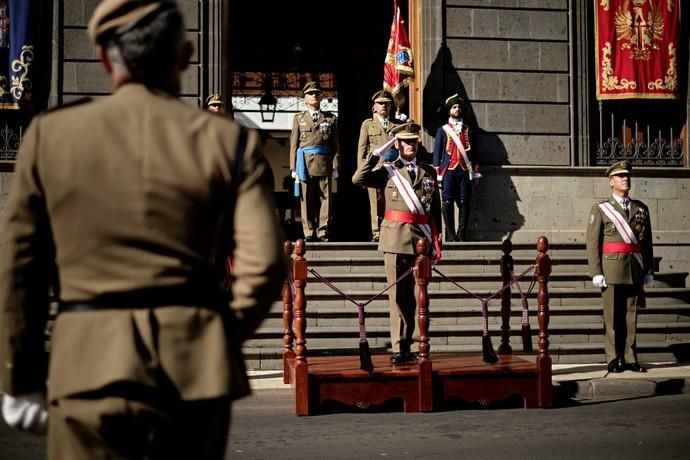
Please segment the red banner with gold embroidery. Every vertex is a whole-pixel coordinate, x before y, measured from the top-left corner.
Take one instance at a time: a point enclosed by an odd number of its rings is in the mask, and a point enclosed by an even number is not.
[[[596,53],[597,93],[598,100],[636,98],[659,99],[674,99],[678,97],[677,53],[679,24],[679,0],[595,0],[595,33]]]

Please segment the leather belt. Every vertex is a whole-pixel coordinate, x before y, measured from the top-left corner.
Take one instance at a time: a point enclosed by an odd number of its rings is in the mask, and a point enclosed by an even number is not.
[[[120,309],[144,309],[168,306],[184,306],[208,308],[217,310],[228,303],[228,295],[218,288],[183,285],[182,286],[160,287],[121,292],[107,293],[85,301],[61,302],[58,311],[59,313],[70,312]]]
[[[392,210],[386,209],[384,213],[384,219],[397,222],[409,223],[422,224],[430,224],[430,219],[428,214],[417,214],[409,212],[403,211]]]
[[[603,253],[641,253],[641,248],[640,244],[636,244],[620,242],[603,242],[602,249]]]

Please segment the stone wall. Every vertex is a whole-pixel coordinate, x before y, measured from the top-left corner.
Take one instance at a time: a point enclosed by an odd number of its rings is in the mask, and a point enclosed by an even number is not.
[[[445,36],[448,52],[446,65],[456,69],[457,79],[452,73],[443,84],[450,91],[457,88],[468,97],[471,107],[468,117],[471,123],[475,118],[478,128],[477,144],[485,163],[523,165],[571,165],[570,71],[569,46],[569,13],[567,0],[447,0],[446,5],[446,23]]]
[[[610,196],[608,181],[604,176],[604,168],[516,167],[503,167],[485,168],[484,175],[473,196],[469,238],[480,241],[498,241],[509,237],[515,242],[535,242],[539,235],[545,235],[553,243],[577,242],[584,243],[589,212],[596,201]],[[690,170],[648,168],[636,168],[630,196],[644,202],[650,208],[656,256],[662,257],[661,268],[668,271],[690,271]]]
[[[65,103],[85,97],[97,98],[111,93],[112,89],[110,81],[96,58],[94,47],[86,32],[86,26],[99,0],[71,0],[63,2],[63,25],[60,39],[63,45],[61,85],[57,89],[58,101]],[[178,0],[185,15],[188,39],[194,44],[195,50],[190,67],[183,75],[181,94],[181,98],[190,104],[200,106],[202,102],[202,72],[201,59],[202,31],[201,27],[202,17],[201,6],[203,0]]]

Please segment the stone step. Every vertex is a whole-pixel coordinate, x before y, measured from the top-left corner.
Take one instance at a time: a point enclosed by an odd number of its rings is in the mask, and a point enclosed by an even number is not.
[[[355,290],[383,291],[388,285],[384,271],[368,273],[341,273],[328,270],[316,270],[317,276],[310,272],[307,281],[307,296],[314,292],[328,291],[332,289],[324,283],[333,283],[337,288],[346,293]],[[444,276],[434,272],[429,284],[429,292],[440,290],[458,288],[453,283],[457,284],[472,292],[479,290],[485,291],[500,288],[504,285],[500,274],[464,273],[448,270],[439,270]],[[549,288],[585,288],[592,287],[591,279],[585,272],[560,272],[555,270],[549,278]],[[683,272],[666,272],[655,274],[655,279],[653,287],[685,287],[688,274]],[[534,278],[534,270],[524,269],[516,273],[517,277],[523,274],[520,283],[523,291],[527,291]],[[518,287],[513,285],[512,290],[517,291]]]
[[[372,257],[380,254],[378,250],[378,243],[352,242],[333,242],[325,243],[315,242],[306,244],[306,251],[305,256],[308,260],[331,256],[337,254],[342,257],[360,257],[367,256]],[[498,260],[503,254],[501,242],[454,242],[452,243],[443,243],[442,250],[445,258],[464,257],[484,257],[489,256]],[[585,253],[585,245],[581,243],[561,243],[550,245],[548,253],[552,259],[566,257],[582,257]],[[537,254],[536,240],[534,244],[513,244],[513,249],[510,254],[514,257],[530,257],[534,259]]]
[[[604,324],[576,324],[552,324],[549,328],[549,339],[552,344],[567,343],[603,343]],[[346,347],[359,339],[359,330],[355,327],[318,327],[307,330],[306,339],[308,348],[331,348]],[[690,342],[690,323],[638,323],[637,338],[638,342],[650,341],[675,343],[680,342]],[[429,334],[432,346],[437,345],[454,345],[471,344],[481,336],[481,326],[461,324],[430,327]],[[274,347],[282,343],[283,329],[261,328],[245,343],[244,348]],[[366,331],[368,340],[372,346],[389,346],[389,330],[387,326],[368,326]],[[511,341],[519,341],[521,330],[518,323],[511,327]],[[539,328],[534,322],[530,327],[535,348]],[[490,326],[490,335],[500,340],[500,330],[493,330]]]
[[[605,357],[603,343],[550,344],[549,349],[549,355],[553,364],[574,364],[605,363]],[[687,343],[673,343],[638,340],[637,349],[638,359],[641,363],[654,362],[687,362],[690,358],[690,348]],[[243,351],[250,369],[282,370],[282,346],[277,346],[272,348],[246,348]],[[462,345],[431,345],[431,359],[433,363],[434,353],[461,352],[481,353],[481,342],[477,339],[475,343]],[[315,349],[307,352],[313,356],[326,354],[333,355],[341,354],[352,355],[358,355],[358,346],[351,346],[341,348],[321,350]],[[522,346],[520,338],[511,337],[512,354],[534,360],[538,350],[533,342],[534,352],[526,354],[522,352]],[[373,354],[388,354],[389,350],[379,347],[375,347],[370,344]],[[500,339],[492,337],[493,346],[496,351],[500,344]]]
[[[549,288],[549,302],[551,306],[580,305],[601,305],[601,294],[598,288]],[[453,306],[461,308],[474,306],[478,305],[478,299],[464,291],[456,289],[433,290],[430,294],[430,308]],[[646,291],[647,305],[665,305],[683,303],[690,303],[690,288],[664,288],[651,288]],[[353,304],[333,291],[312,291],[307,287],[307,310],[315,307],[337,309],[352,308]],[[351,298],[358,302],[367,301],[380,292],[371,290],[354,290],[347,293]],[[379,296],[368,305],[372,307],[384,307],[388,305],[387,294]],[[536,306],[537,289],[536,288],[527,296],[530,306]],[[518,293],[513,292],[511,297],[513,304],[520,304],[521,299]],[[493,305],[501,305],[498,296],[489,303]],[[476,292],[475,295],[486,296],[488,291]]]
[[[307,311],[307,327],[309,331],[322,326],[337,326],[357,328],[358,324],[356,307],[339,310],[316,308]],[[602,324],[603,311],[601,306],[559,306],[550,308],[550,324],[566,324],[575,323]],[[482,319],[480,306],[476,306],[467,308],[447,307],[436,307],[430,313],[431,325],[459,325],[463,324],[481,326]],[[638,318],[638,323],[690,323],[690,305],[663,305],[648,307],[639,311]],[[388,307],[366,307],[365,312],[366,326],[388,326],[389,312]],[[262,328],[274,329],[283,328],[282,305],[275,304],[268,317],[262,324]],[[500,305],[494,305],[489,310],[489,325],[492,330],[497,330],[501,326]],[[511,316],[510,321],[511,329],[520,328],[522,310],[520,305],[514,304],[511,309]],[[537,328],[536,309],[531,306],[529,313],[532,328]]]

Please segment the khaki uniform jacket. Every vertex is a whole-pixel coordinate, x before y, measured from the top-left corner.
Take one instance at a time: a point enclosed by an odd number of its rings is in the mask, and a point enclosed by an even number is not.
[[[300,147],[323,144],[330,146],[330,155],[317,154],[305,155],[307,169],[310,176],[330,176],[333,170],[339,170],[339,142],[336,116],[330,112],[320,111],[318,123],[314,123],[308,111],[304,111],[294,116],[290,140],[290,169],[295,172],[296,150]]]
[[[387,142],[392,136],[390,132],[394,126],[401,124],[400,120],[394,119],[389,119],[389,127],[387,132],[383,127],[378,117],[375,116],[362,122],[358,143],[357,162],[358,168],[362,166],[368,156],[375,150]]]
[[[653,271],[653,253],[652,230],[649,211],[646,205],[638,200],[631,200],[629,207],[629,215],[628,222],[641,246],[641,253],[645,267],[641,267],[631,253],[612,253],[602,254],[602,242],[624,242],[614,224],[603,212],[599,207],[599,203],[610,202],[621,215],[625,217],[625,212],[612,195],[608,200],[604,200],[597,203],[592,207],[588,221],[586,244],[588,260],[588,269],[590,276],[603,275],[608,285],[621,284],[642,285],[645,274]]]
[[[234,281],[229,308],[216,310],[187,303],[147,309],[145,305],[131,305],[139,308],[59,313],[53,333],[48,388],[49,400],[98,389],[114,382],[131,381],[155,386],[162,378],[185,399],[244,396],[249,389],[239,345],[258,325],[278,293],[285,273],[280,232],[268,183],[270,168],[258,148],[258,136],[225,118],[189,106],[172,97],[150,91],[140,84],[126,84],[110,97],[36,117],[24,135],[6,210],[0,261],[0,388],[13,395],[44,389],[45,376],[39,371],[43,347],[48,285],[55,279],[50,268],[54,265],[63,301],[88,303],[104,295],[175,286],[198,286],[200,303],[219,288],[224,252],[219,249],[227,235],[234,235]],[[236,171],[241,132],[246,134],[242,173]]]
[[[380,161],[380,157],[372,155],[369,160],[365,162],[355,172],[352,179],[353,184],[365,187],[378,188],[384,188],[385,210],[410,211],[397,188]],[[417,224],[398,222],[384,219],[381,224],[379,245],[378,249],[383,252],[406,254],[416,254],[415,246],[418,239],[426,237]],[[441,216],[440,203],[440,197],[436,180],[436,172],[431,166],[417,161],[417,173],[412,187],[429,214],[437,229],[440,229]],[[393,163],[409,183],[410,176],[400,160]]]

